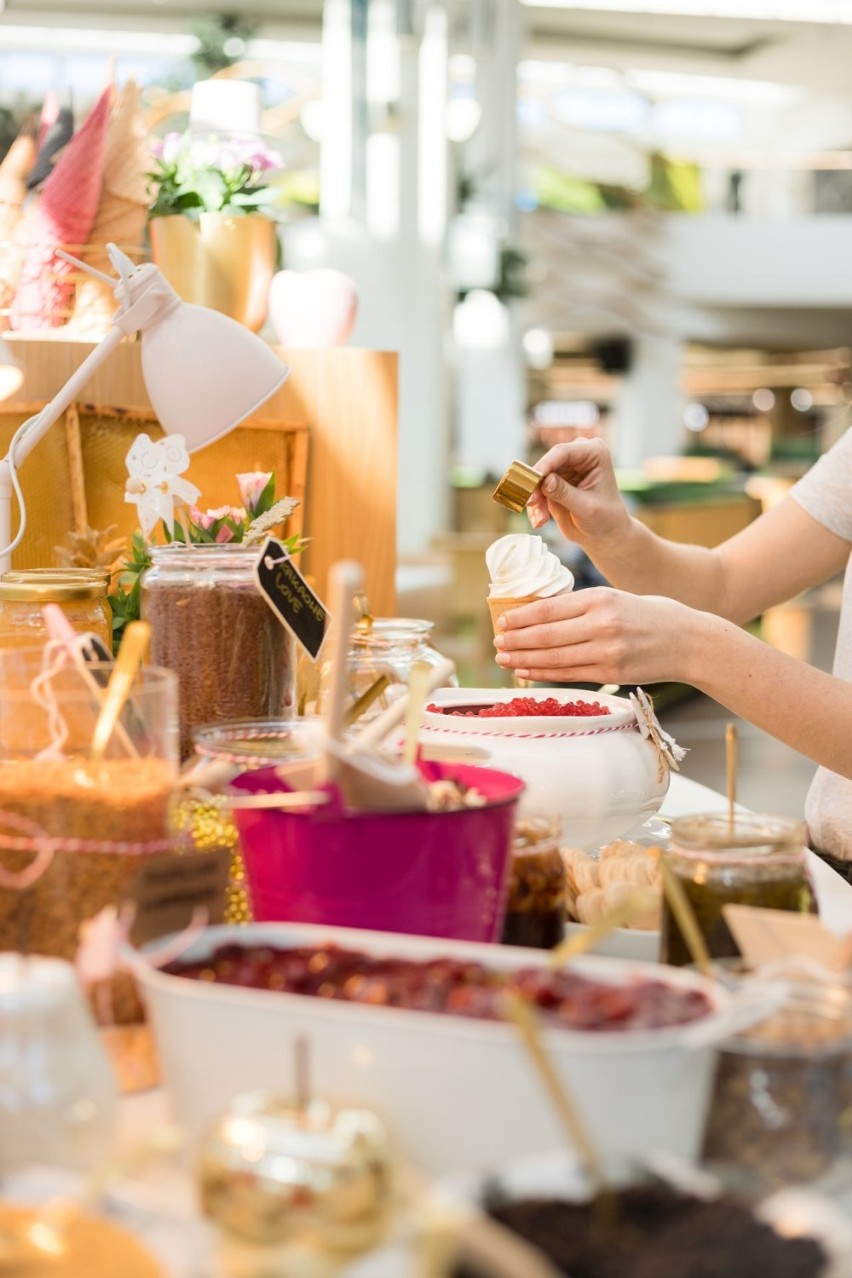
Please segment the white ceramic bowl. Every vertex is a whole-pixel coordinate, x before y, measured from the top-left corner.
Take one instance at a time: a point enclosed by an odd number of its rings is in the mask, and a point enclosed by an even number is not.
[[[577,689],[535,688],[528,693],[542,699],[553,697],[561,702],[596,701],[610,709],[605,716],[470,718],[425,711],[419,740],[428,753],[447,746],[454,755],[470,751],[470,760],[516,774],[524,780],[527,788],[520,802],[520,811],[558,813],[562,818],[564,843],[587,850],[614,840],[659,810],[669,786],[668,768],[660,779],[656,748],[640,734],[631,706],[621,698]],[[435,692],[429,704],[453,706],[485,705],[529,694],[513,689],[453,689]]]
[[[293,1040],[299,1035],[309,1036],[313,1088],[331,1100],[370,1106],[385,1118],[405,1157],[427,1171],[439,1174],[489,1166],[559,1146],[563,1136],[512,1028],[505,1024],[218,985],[162,974],[136,956],[133,960],[151,1014],[167,1088],[177,1117],[193,1136],[239,1092],[262,1087],[293,1093]],[[623,1172],[645,1148],[663,1148],[687,1158],[698,1153],[715,1057],[714,1044],[728,1036],[741,1021],[735,996],[689,970],[664,969],[652,964],[589,957],[577,961],[577,971],[617,984],[636,976],[707,992],[713,1011],[687,1026],[625,1033],[548,1030],[544,1038],[560,1073],[566,1081],[611,1172]],[[543,952],[302,925],[256,924],[240,929],[210,928],[185,952],[188,960],[204,957],[225,941],[292,946],[327,942],[377,954],[425,959],[453,955],[509,970],[548,961]]]

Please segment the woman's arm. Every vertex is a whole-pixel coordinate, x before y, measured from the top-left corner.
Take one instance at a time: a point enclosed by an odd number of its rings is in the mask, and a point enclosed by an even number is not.
[[[852,779],[852,685],[783,654],[740,629],[731,621],[665,598],[639,597],[611,589],[589,589],[520,607],[504,616],[505,627],[495,639],[498,663],[524,677],[545,682],[650,683],[670,679],[690,684],[826,768]]]
[[[850,554],[850,543],[831,532],[788,497],[727,541],[713,549],[673,543],[658,537],[633,519],[631,533],[622,545],[601,546],[590,556],[612,585],[639,595],[664,594],[690,606],[743,624],[762,613],[766,608],[789,599],[806,588],[823,581],[843,568]]]
[[[640,595],[663,594],[690,606],[743,622],[840,570],[849,556],[849,543],[820,524],[790,497],[755,521],[744,530],[715,549],[673,543],[660,538],[628,514],[618,491],[609,453],[600,441],[578,441],[552,449],[536,466],[547,477],[528,506],[531,523],[538,528],[552,515],[565,536],[579,544],[614,587]]]

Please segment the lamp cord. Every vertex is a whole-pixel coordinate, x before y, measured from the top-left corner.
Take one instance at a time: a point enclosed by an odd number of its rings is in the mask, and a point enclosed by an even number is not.
[[[10,555],[19,546],[25,534],[27,525],[27,518],[26,505],[18,475],[15,459],[16,446],[24,436],[28,428],[39,418],[37,414],[23,423],[14,433],[5,459],[8,468],[10,483],[16,498],[19,511],[19,528],[15,536],[7,547],[0,547],[0,556]]]

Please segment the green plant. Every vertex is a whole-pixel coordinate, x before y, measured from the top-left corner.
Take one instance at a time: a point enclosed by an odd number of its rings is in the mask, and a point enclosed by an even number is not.
[[[170,133],[155,147],[155,169],[147,174],[152,197],[148,212],[150,218],[182,214],[195,218],[202,212],[228,211],[245,214],[258,211],[271,212],[279,197],[268,175],[283,166],[282,158],[258,140],[244,141],[233,139],[197,139],[188,134]]]

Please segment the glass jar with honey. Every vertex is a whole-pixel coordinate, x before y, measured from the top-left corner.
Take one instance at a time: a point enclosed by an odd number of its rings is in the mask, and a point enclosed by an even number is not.
[[[682,885],[712,958],[721,959],[739,957],[739,950],[725,920],[722,909],[729,904],[805,912],[815,910],[815,898],[807,875],[805,833],[803,823],[779,816],[736,813],[732,821],[726,812],[675,819],[671,824],[671,844],[664,854],[666,863]],[[688,965],[693,959],[668,904],[663,907],[660,960],[675,965]]]
[[[48,636],[42,613],[43,606],[50,603],[60,606],[74,630],[81,634],[94,634],[109,652],[112,648],[112,616],[108,601],[108,575],[102,571],[91,569],[34,569],[9,572],[0,579],[0,648],[34,647],[43,644]]]

